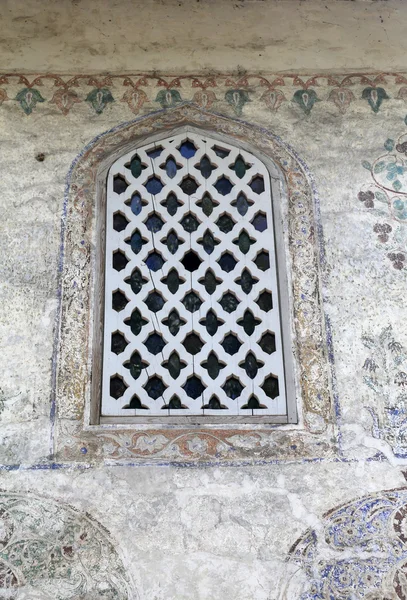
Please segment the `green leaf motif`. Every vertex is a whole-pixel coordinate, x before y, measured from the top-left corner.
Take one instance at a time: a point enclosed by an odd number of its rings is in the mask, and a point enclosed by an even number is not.
[[[362,166],[366,169],[370,171],[372,170],[372,165],[367,161],[362,161]]]
[[[387,204],[387,198],[385,194],[385,193],[378,191],[376,193],[375,191],[375,196],[378,201],[383,202]]]
[[[391,152],[394,148],[394,140],[389,138],[389,140],[388,138],[384,144],[384,148],[388,151]]]
[[[386,167],[386,163],[383,161],[379,161],[374,167],[374,173],[379,173],[383,171]]]
[[[228,90],[225,95],[225,99],[232,107],[235,113],[239,116],[241,116],[243,108],[245,104],[251,101],[248,92],[245,90],[235,89],[233,90]]]
[[[173,107],[183,101],[180,94],[177,90],[173,89],[168,90],[160,90],[157,95],[155,101],[161,104],[162,108],[168,108]]]
[[[403,221],[407,221],[407,200],[403,198],[397,198],[392,198],[392,202],[394,215],[398,220]]]
[[[101,114],[109,102],[110,103],[115,101],[109,89],[105,88],[94,88],[88,95],[85,102],[89,102],[97,114]]]
[[[36,106],[37,102],[44,102],[45,100],[41,95],[39,91],[34,88],[25,88],[17,94],[15,99],[19,102],[25,113],[25,114],[30,115]]]
[[[394,190],[398,191],[402,188],[402,184],[401,183],[399,180],[395,180],[393,183],[393,186]]]
[[[363,90],[362,94],[362,98],[368,101],[369,104],[373,111],[373,112],[377,113],[383,101],[389,99],[389,97],[384,89],[380,87],[376,88],[368,87]]]
[[[297,103],[307,115],[309,115],[315,103],[320,101],[315,90],[310,89],[308,90],[302,89],[295,92],[293,97],[293,101]]]

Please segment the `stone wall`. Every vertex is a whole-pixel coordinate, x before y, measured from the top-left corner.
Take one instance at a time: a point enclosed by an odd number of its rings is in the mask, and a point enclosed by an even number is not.
[[[407,598],[406,471],[407,332],[404,326],[407,264],[407,74],[404,70],[406,5],[401,2],[247,2],[111,2],[108,6],[81,0],[44,6],[34,0],[19,6],[7,5],[0,55],[1,210],[0,397],[0,598],[26,599],[255,600],[394,600]],[[60,333],[68,303],[64,279],[68,267],[85,268],[93,239],[69,237],[72,222],[93,217],[86,190],[94,183],[82,172],[90,155],[98,157],[107,141],[146,126],[155,116],[162,120],[192,118],[225,122],[230,129],[258,131],[293,158],[311,189],[316,230],[304,233],[317,253],[322,277],[315,283],[322,297],[325,351],[329,368],[329,417],[321,439],[319,425],[281,426],[268,435],[209,437],[200,431],[172,435],[148,431],[125,432],[110,426],[96,439],[84,427],[84,393],[79,387],[72,393],[79,409],[68,414],[56,387],[61,362]],[[80,315],[84,290],[74,288],[69,298]],[[74,381],[81,364],[61,376]],[[83,183],[83,196],[74,185]]]

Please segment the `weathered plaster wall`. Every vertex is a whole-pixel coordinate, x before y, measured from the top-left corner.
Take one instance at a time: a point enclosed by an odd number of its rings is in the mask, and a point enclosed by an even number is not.
[[[168,72],[229,71],[237,69],[263,71],[345,69],[400,69],[404,67],[407,43],[404,33],[407,8],[403,0],[372,1],[356,0],[350,6],[348,0],[192,0],[118,0],[98,2],[91,0],[53,0],[45,4],[35,0],[24,2],[4,0],[2,4],[2,34],[0,42],[0,68],[7,71],[14,70],[72,72],[142,72],[155,70]]]
[[[0,67],[4,74],[18,70],[18,75],[0,76],[0,131],[1,135],[0,220],[0,426],[0,598],[48,600],[57,599],[256,600],[406,599],[405,472],[407,461],[405,380],[407,335],[404,325],[407,263],[407,189],[406,150],[407,76],[404,72],[406,5],[400,2],[293,2],[108,3],[8,3],[3,13]],[[59,287],[61,218],[68,174],[73,160],[97,135],[157,110],[170,110],[185,103],[271,130],[305,162],[315,182],[314,200],[320,208],[325,259],[322,265],[324,309],[333,345],[333,389],[331,395],[335,411],[332,449],[322,458],[304,458],[302,447],[292,460],[271,460],[262,437],[250,439],[245,462],[233,461],[234,443],[230,442],[230,461],[225,462],[222,447],[212,456],[203,434],[166,445],[156,436],[144,436],[134,443],[125,438],[117,457],[114,444],[105,443],[105,458],[89,446],[80,460],[52,454],[50,409],[53,390],[54,346]],[[202,71],[213,69],[232,73],[210,77]],[[364,74],[348,78],[350,70],[363,68]],[[75,428],[65,431],[77,445]],[[289,76],[276,73],[286,69],[297,71]],[[345,503],[342,512],[325,514]],[[40,77],[51,71],[62,75]],[[250,72],[237,73],[239,65]]]

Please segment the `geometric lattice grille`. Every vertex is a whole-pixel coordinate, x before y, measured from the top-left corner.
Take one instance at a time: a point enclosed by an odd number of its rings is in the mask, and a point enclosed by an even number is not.
[[[200,415],[232,416],[287,415],[269,172],[264,165],[250,153],[224,143],[192,133],[171,137],[135,150],[118,160],[110,169],[107,189],[104,348],[102,398],[102,416],[152,416],[154,417]]]

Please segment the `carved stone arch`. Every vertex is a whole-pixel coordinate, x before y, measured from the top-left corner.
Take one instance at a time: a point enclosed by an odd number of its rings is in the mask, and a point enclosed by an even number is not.
[[[189,104],[159,112],[120,126],[97,137],[75,160],[69,173],[65,201],[61,258],[61,306],[56,344],[56,379],[52,410],[54,451],[60,459],[86,460],[90,458],[135,459],[156,458],[172,460],[220,459],[291,458],[332,454],[334,426],[330,388],[328,355],[320,291],[320,229],[310,176],[304,164],[291,149],[269,131],[240,121],[203,111]],[[279,179],[281,190],[281,216],[285,230],[285,244],[294,327],[293,340],[298,368],[300,423],[294,426],[271,427],[258,425],[217,429],[215,425],[192,429],[182,426],[170,429],[166,426],[92,426],[90,399],[91,363],[91,337],[94,306],[94,272],[98,266],[95,254],[95,214],[98,200],[104,195],[106,172],[115,160],[145,140],[152,141],[181,130],[186,131],[188,127],[248,149],[265,163],[274,179]]]

